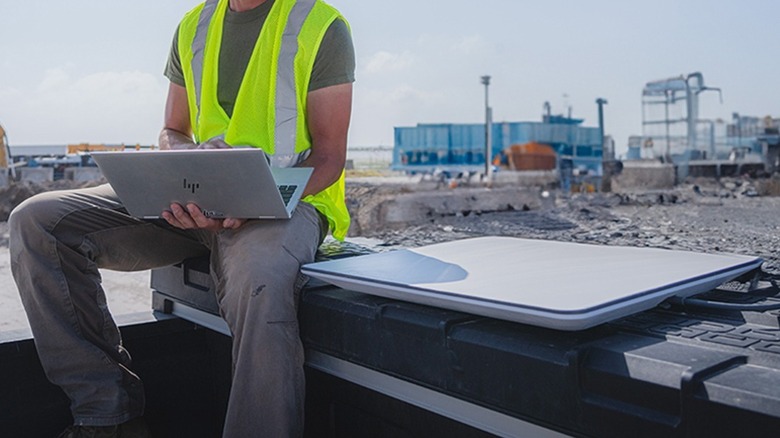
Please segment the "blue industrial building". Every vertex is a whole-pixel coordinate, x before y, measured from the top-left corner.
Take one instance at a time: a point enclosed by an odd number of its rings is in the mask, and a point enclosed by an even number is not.
[[[414,127],[396,127],[392,168],[412,173],[439,170],[450,172],[471,171],[478,172],[485,167],[485,124],[419,124]],[[579,172],[598,176],[602,174],[603,144],[599,128],[581,126],[583,120],[560,116],[545,116],[543,122],[501,122],[492,124],[491,139],[491,160],[511,145],[535,142],[549,145],[557,152],[559,169],[579,169]]]

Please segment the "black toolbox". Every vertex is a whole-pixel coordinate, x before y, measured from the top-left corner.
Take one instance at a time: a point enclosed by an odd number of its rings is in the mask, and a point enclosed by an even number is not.
[[[525,436],[564,435],[606,437],[777,436],[780,430],[780,311],[760,311],[692,310],[669,304],[584,331],[564,332],[497,320],[377,297],[312,281],[302,294],[300,306],[301,335],[307,350],[307,435],[312,436]],[[154,309],[169,312],[175,308],[196,309],[183,317],[193,320],[215,318],[216,307],[204,258],[153,271]],[[712,292],[721,301],[745,301],[744,292]]]

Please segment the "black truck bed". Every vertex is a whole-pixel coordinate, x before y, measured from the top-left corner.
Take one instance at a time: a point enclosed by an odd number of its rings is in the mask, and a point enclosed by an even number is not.
[[[307,350],[307,437],[396,437],[571,436],[623,437],[776,436],[780,426],[780,315],[779,311],[698,310],[670,304],[585,331],[564,332],[507,322],[362,294],[313,281],[304,291],[300,305],[301,335]],[[206,263],[201,258],[152,272],[155,320],[122,326],[123,336],[148,393],[147,419],[157,436],[218,437],[230,382],[230,341],[217,316]],[[37,362],[31,339],[0,343],[1,436],[36,437],[53,435],[69,422],[67,401],[58,389],[47,383]],[[739,292],[713,291],[708,298],[730,303],[778,302],[777,296],[759,297]],[[165,315],[166,311],[186,317],[189,321]]]
[[[301,334],[306,347],[309,372],[319,377],[310,381],[309,429],[331,436],[369,436],[368,430],[386,430],[390,436],[430,436],[428,417],[444,417],[463,425],[463,436],[537,436],[550,432],[584,436],[739,436],[749,431],[751,436],[775,436],[780,426],[780,311],[693,310],[672,303],[585,331],[565,332],[502,321],[362,294],[314,281],[305,289],[300,306]],[[153,283],[158,309],[166,302],[187,303],[208,313],[215,313],[215,304],[209,301],[207,267],[203,262],[194,261],[154,273]],[[780,302],[778,298],[715,290],[706,298],[727,303]],[[204,287],[187,286],[196,278]]]

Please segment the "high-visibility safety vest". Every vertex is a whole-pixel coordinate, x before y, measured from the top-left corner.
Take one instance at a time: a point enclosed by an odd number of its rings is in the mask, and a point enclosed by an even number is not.
[[[306,110],[308,88],[313,64],[324,35],[334,20],[343,18],[336,9],[319,0],[276,0],[262,28],[242,81],[236,100],[232,117],[228,117],[217,98],[218,62],[222,38],[224,17],[228,7],[229,0],[208,0],[186,14],[179,27],[178,47],[187,90],[191,122],[196,141],[200,143],[219,136],[229,145],[248,145],[262,148],[271,158],[271,165],[279,167],[290,167],[304,160],[310,152],[312,141],[307,127]],[[338,181],[321,192],[303,199],[327,217],[332,234],[336,239],[344,239],[351,220],[345,202],[345,177],[343,171]]]

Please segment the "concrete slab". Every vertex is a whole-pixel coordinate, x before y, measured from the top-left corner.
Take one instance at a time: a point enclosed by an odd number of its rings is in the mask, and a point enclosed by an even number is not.
[[[503,170],[492,174],[492,182],[494,186],[502,186],[507,185],[523,187],[551,187],[558,183],[559,179],[559,174],[557,170],[549,170],[513,171]]]
[[[20,169],[20,180],[24,182],[33,182],[37,183],[53,181],[54,179],[54,169],[49,167],[24,167]]]
[[[71,180],[75,182],[88,182],[100,180],[103,176],[98,167],[73,167],[65,169],[64,173],[65,179]]]
[[[465,214],[473,212],[483,212],[538,209],[541,205],[541,199],[538,190],[515,187],[504,187],[502,188],[459,188],[455,190],[442,190],[438,191],[409,193],[401,194],[380,204],[377,209],[375,219],[385,227],[397,229],[411,225],[429,222],[432,217]]]
[[[613,192],[622,192],[640,190],[655,190],[670,189],[674,187],[676,179],[675,176],[675,168],[672,164],[668,164],[647,160],[637,160],[635,161],[624,161],[621,173],[612,177],[611,186]]]

